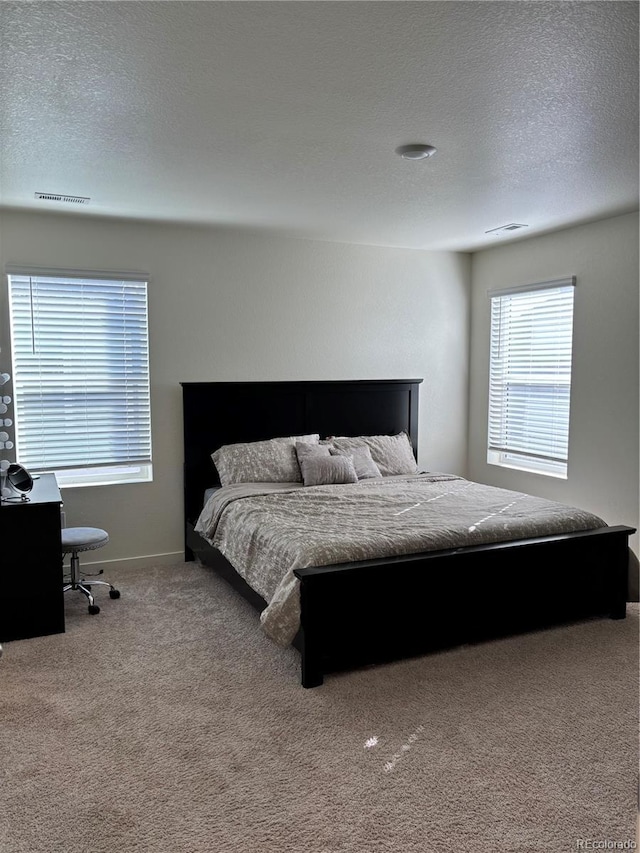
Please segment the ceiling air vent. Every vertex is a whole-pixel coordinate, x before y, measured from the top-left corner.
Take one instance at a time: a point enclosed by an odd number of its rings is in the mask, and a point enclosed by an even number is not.
[[[77,204],[87,204],[91,201],[89,197],[80,197],[60,194],[35,192],[35,198],[41,200]]]
[[[506,234],[528,227],[528,225],[524,224],[515,223],[511,223],[485,232],[486,234],[490,234],[494,236],[500,236]]]

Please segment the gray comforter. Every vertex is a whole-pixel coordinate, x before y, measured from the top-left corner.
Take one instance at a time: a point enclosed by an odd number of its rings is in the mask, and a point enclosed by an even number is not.
[[[247,583],[269,603],[260,616],[265,633],[282,646],[290,644],[299,626],[299,595],[293,569],[555,534],[606,527],[605,521],[585,511],[521,493],[491,487],[446,474],[421,474],[360,481],[356,484],[306,487],[300,484],[270,483],[233,485],[220,488],[208,501],[194,528],[225,556]]]

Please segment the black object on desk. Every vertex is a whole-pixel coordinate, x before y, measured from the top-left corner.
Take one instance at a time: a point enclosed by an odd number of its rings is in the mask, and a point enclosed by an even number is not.
[[[61,526],[60,509],[62,501],[59,488],[54,474],[44,474],[35,481],[26,501],[10,501],[0,503],[0,536],[2,559],[0,570],[0,641],[8,641],[64,632],[63,569],[61,549]]]

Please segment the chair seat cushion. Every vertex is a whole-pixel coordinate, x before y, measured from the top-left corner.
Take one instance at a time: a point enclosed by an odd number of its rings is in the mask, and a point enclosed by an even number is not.
[[[70,528],[62,528],[62,547],[63,553],[68,553],[72,551],[83,551],[96,549],[106,545],[109,541],[109,535],[105,530],[92,527],[72,527]]]

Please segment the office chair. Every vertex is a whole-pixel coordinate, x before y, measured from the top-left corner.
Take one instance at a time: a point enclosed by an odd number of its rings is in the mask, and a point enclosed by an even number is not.
[[[81,576],[78,553],[85,551],[94,550],[104,546],[109,542],[109,536],[107,532],[99,528],[85,527],[74,527],[70,528],[62,528],[62,554],[63,560],[66,554],[71,554],[70,565],[70,581],[64,585],[63,592],[71,591],[80,591],[88,598],[88,612],[93,615],[100,613],[100,607],[95,604],[91,590],[94,585],[104,585],[109,587],[109,594],[112,599],[120,598],[120,593],[110,582],[95,580],[87,581]]]

